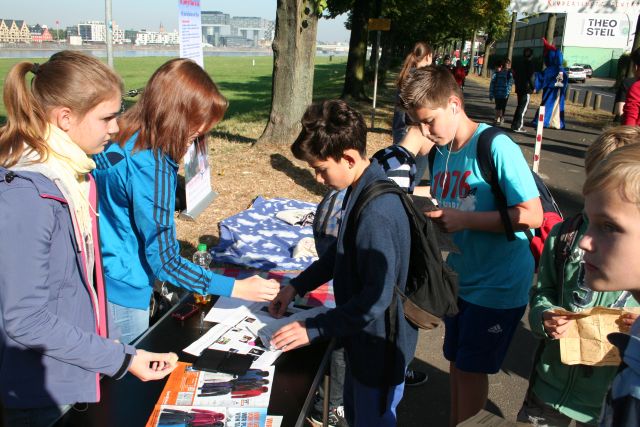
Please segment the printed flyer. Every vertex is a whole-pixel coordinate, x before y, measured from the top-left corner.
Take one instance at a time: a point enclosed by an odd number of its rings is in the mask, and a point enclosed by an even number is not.
[[[147,427],[175,425],[209,425],[217,427],[233,426],[242,427],[265,427],[266,415],[275,370],[273,366],[266,370],[249,369],[244,375],[238,376],[222,373],[213,373],[194,370],[190,364],[179,362],[178,366],[170,375],[160,397],[148,422]]]

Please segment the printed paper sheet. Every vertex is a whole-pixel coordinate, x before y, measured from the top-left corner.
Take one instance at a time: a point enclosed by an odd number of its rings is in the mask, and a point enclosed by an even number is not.
[[[561,362],[570,365],[582,364],[593,366],[605,366],[618,365],[621,361],[619,353],[616,347],[609,343],[606,336],[610,333],[617,332],[628,333],[629,328],[620,321],[621,314],[625,312],[640,312],[638,308],[616,308],[596,307],[576,313],[557,308],[554,313],[562,314],[574,319],[566,336],[560,339]]]

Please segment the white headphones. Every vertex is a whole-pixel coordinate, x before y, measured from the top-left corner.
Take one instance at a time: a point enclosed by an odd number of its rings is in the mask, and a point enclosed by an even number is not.
[[[454,116],[456,113],[456,104],[452,104],[452,109]]]

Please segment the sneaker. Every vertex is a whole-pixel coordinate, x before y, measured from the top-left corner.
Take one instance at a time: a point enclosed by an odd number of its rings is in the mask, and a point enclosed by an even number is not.
[[[349,427],[344,416],[344,406],[337,406],[329,409],[328,420],[328,426],[333,427]],[[311,413],[308,421],[312,423],[312,425],[317,426],[322,426],[322,411],[318,411],[314,409]]]
[[[528,131],[523,127],[518,128],[520,129],[514,129],[513,131],[517,133],[525,133]]]
[[[407,369],[405,376],[405,386],[417,386],[425,383],[428,379],[428,374],[420,371],[416,371],[411,369]]]

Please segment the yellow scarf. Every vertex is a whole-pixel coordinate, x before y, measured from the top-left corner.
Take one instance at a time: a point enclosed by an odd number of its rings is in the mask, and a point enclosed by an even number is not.
[[[89,193],[90,185],[86,175],[96,167],[95,163],[77,144],[73,142],[69,135],[53,124],[49,124],[46,139],[49,150],[49,155],[44,163],[56,172],[67,192],[74,210],[78,225],[85,239],[91,240],[91,206],[89,202]]]

